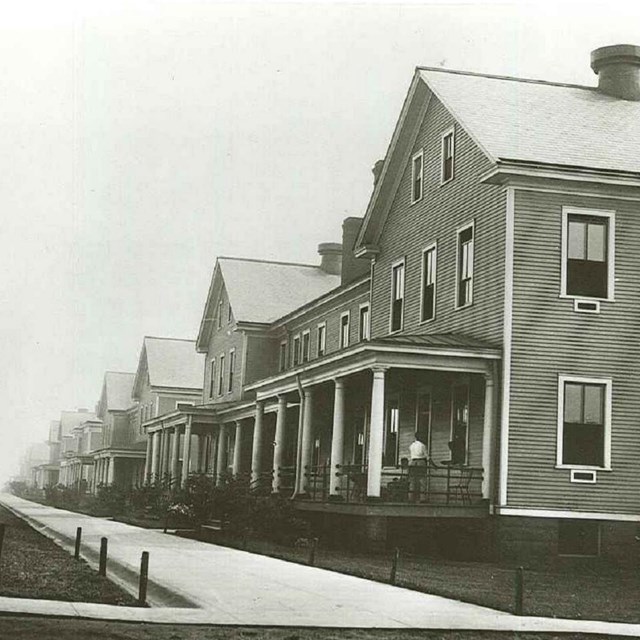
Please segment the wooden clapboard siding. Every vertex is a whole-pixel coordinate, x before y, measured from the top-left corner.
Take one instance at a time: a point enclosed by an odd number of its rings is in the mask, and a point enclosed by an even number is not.
[[[640,296],[640,259],[640,202],[516,190],[515,201],[514,293],[511,393],[509,431],[508,506],[620,513],[640,513],[640,407],[638,392],[640,385]],[[611,378],[613,386],[612,413],[612,471],[599,471],[597,484],[571,484],[569,469],[556,469],[557,383],[559,374]],[[573,300],[559,298],[561,259],[561,215],[563,206],[616,210],[615,302],[602,302],[600,315],[573,312]]]
[[[502,339],[504,285],[505,193],[500,186],[480,184],[479,177],[490,168],[489,160],[437,99],[432,97],[384,227],[380,242],[380,253],[376,259],[373,282],[372,337],[378,338],[389,334],[392,264],[400,258],[405,257],[405,300],[403,333],[419,334],[423,333],[458,332],[500,344]],[[475,263],[473,304],[466,309],[455,310],[457,228],[475,220]],[[436,319],[420,325],[420,298],[423,249],[434,242],[438,242],[436,301]],[[455,177],[451,182],[440,186],[441,134],[455,124]],[[411,205],[411,155],[424,148],[424,194],[421,201]]]

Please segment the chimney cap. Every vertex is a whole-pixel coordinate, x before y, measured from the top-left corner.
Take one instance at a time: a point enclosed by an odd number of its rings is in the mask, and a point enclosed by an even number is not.
[[[596,49],[591,52],[591,68],[597,75],[602,67],[612,64],[627,64],[640,66],[640,46],[628,44],[619,44],[615,45],[604,46]]]
[[[342,244],[333,242],[325,242],[318,245],[318,252],[321,256],[328,254],[342,254]]]

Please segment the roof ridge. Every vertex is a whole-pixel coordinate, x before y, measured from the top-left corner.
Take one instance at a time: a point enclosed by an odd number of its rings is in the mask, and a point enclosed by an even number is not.
[[[502,75],[468,71],[418,65],[415,69],[420,70],[471,76],[478,77],[482,77],[491,79],[512,81],[525,83],[549,85],[554,86],[570,88],[576,88],[597,91],[597,87],[572,83],[567,83],[540,79],[524,78],[514,76]]]
[[[145,335],[143,340],[149,339],[158,340],[173,341],[177,341],[190,342],[195,343],[196,341],[195,339],[177,338],[169,337],[151,336]]]
[[[112,370],[106,370],[104,375],[108,374],[127,375],[136,375],[135,372],[116,371]]]
[[[249,258],[226,256],[219,256],[217,261],[224,260],[228,260],[248,262],[280,265],[287,266],[292,266],[305,267],[312,268],[320,270],[321,269],[320,265],[314,264],[302,263],[288,262],[284,261],[270,260],[255,258]]]

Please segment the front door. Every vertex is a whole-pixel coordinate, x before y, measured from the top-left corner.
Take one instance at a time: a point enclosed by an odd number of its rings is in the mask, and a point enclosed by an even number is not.
[[[467,383],[454,385],[452,392],[452,419],[451,440],[449,444],[451,452],[451,460],[453,464],[466,464],[467,460],[469,420],[469,387]]]

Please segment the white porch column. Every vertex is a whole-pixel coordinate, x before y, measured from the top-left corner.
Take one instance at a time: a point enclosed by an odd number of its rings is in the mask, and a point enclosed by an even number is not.
[[[115,458],[113,457],[108,459],[108,471],[107,484],[111,485],[114,483],[115,469]]]
[[[264,406],[264,402],[258,401],[256,404],[256,410],[253,437],[252,450],[251,473],[251,481],[256,482],[259,480],[261,471],[262,442],[263,438]]]
[[[145,459],[144,482],[147,485],[150,481],[151,470],[152,456],[152,439],[151,435],[147,433],[146,452]]]
[[[153,440],[152,451],[151,480],[152,483],[157,483],[159,479],[158,474],[159,470],[160,446],[160,432],[156,431],[151,434]]]
[[[343,462],[345,398],[344,383],[344,379],[338,377],[335,381],[333,418],[332,433],[331,456],[330,483],[330,496],[341,496],[341,476],[339,476],[340,468]]]
[[[371,405],[371,417],[368,460],[367,498],[380,498],[383,449],[384,429],[385,376],[387,368],[381,367],[373,367],[373,374]]]
[[[192,419],[190,415],[188,415],[184,435],[183,458],[182,473],[181,484],[183,487],[186,483],[189,473],[191,450],[191,441]]]
[[[179,452],[179,443],[180,433],[179,428],[177,425],[174,429],[172,444],[171,457],[170,474],[170,478],[171,484],[179,484],[178,472]]]
[[[299,478],[299,489],[302,494],[307,493],[307,483],[306,474],[310,472],[313,440],[314,435],[313,430],[313,387],[307,387],[304,389],[305,397],[304,403],[303,422],[301,452],[301,462],[300,469],[296,471]]]
[[[216,485],[220,484],[227,467],[226,452],[227,454],[227,437],[226,426],[225,422],[220,424],[218,435],[217,461],[216,468]]]
[[[235,433],[233,457],[233,475],[237,477],[241,470],[241,456],[243,429],[243,424],[241,420],[237,420],[235,423]]]
[[[287,400],[283,394],[278,397],[278,405],[276,421],[274,444],[273,461],[273,469],[272,492],[277,493],[280,489],[280,479],[279,475],[282,464],[284,445],[286,420]]]
[[[159,439],[159,446],[157,477],[157,481],[164,481],[165,469],[164,464],[166,448],[166,431],[162,428],[158,433]]]
[[[493,472],[493,454],[495,411],[495,382],[493,373],[489,373],[485,375],[485,389],[484,412],[482,449],[482,465],[483,469],[482,484],[482,499],[491,499],[491,492]]]

